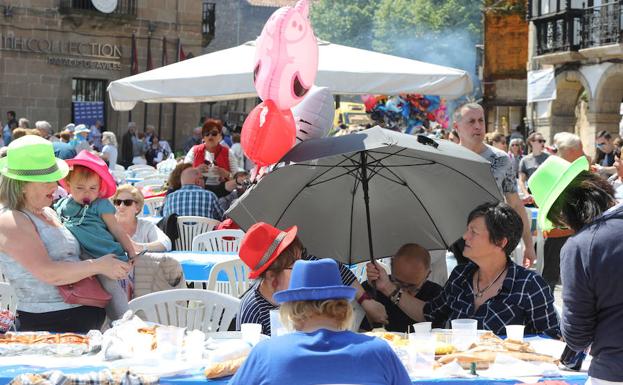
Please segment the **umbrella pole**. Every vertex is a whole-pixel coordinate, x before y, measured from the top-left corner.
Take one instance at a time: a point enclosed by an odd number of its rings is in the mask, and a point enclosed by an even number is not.
[[[364,195],[364,201],[366,213],[366,217],[368,237],[369,250],[370,256],[370,261],[375,264],[375,259],[373,251],[373,246],[371,226],[370,212],[369,203],[369,197],[367,167],[367,157],[364,151],[360,152],[361,164],[361,169],[362,187]]]

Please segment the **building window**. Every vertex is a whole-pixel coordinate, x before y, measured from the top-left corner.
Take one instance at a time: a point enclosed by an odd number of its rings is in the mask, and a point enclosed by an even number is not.
[[[103,14],[92,4],[92,0],[61,0],[60,7],[61,12],[67,13],[73,11],[84,11],[96,14]],[[137,0],[117,0],[117,6],[110,14],[118,16],[129,17],[127,16],[136,17],[137,13]]]
[[[202,33],[204,41],[210,42],[214,38],[215,34],[215,2],[203,1],[202,10]]]
[[[72,102],[80,102],[84,101],[93,102],[97,101],[102,103],[105,99],[105,80],[97,79],[86,79],[74,78],[72,81]]]
[[[89,128],[98,121],[105,124],[106,120],[105,94],[106,84],[106,80],[96,79],[84,79],[74,78],[72,81],[72,122],[77,125],[84,124]]]

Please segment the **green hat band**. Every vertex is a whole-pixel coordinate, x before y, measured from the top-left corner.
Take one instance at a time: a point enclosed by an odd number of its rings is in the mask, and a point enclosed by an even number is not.
[[[48,168],[44,169],[39,169],[23,170],[13,169],[9,168],[8,171],[9,172],[15,175],[24,176],[37,176],[46,175],[50,174],[59,170],[57,165],[55,163],[54,165]]]

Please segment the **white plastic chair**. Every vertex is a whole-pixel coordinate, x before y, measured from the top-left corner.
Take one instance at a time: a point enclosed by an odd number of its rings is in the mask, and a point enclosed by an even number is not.
[[[117,171],[125,171],[125,167],[123,165],[119,164],[115,164],[114,170]]]
[[[363,282],[367,280],[366,269],[366,265],[368,262],[369,261],[363,262],[362,262],[355,265],[355,266],[351,267],[351,270],[359,282]],[[391,274],[391,270],[389,265],[376,259],[376,263],[380,266],[384,268],[388,274]]]
[[[140,165],[132,165],[128,167],[128,170],[135,171],[145,169],[150,170],[154,172],[156,172],[156,168],[152,167],[154,166],[146,165],[142,165],[138,164]]]
[[[140,189],[147,186],[152,186],[161,187],[165,184],[166,180],[159,178],[154,178],[152,179],[146,179],[142,181],[134,183],[134,186],[139,189]]]
[[[192,251],[201,251],[222,252],[237,253],[239,249],[240,243],[244,235],[243,230],[216,230],[200,234],[193,238],[191,248]]]
[[[366,314],[362,306],[356,301],[352,301],[351,304],[353,308],[353,322],[350,328],[350,331],[357,332],[359,331],[361,323],[366,315]]]
[[[253,281],[248,278],[250,271],[247,265],[243,263],[240,259],[235,259],[216,263],[211,270],[210,273],[207,284],[207,289],[232,296],[239,299],[247,290],[251,286]],[[223,271],[227,274],[228,280],[227,282],[218,281],[218,276],[221,271]]]
[[[153,198],[148,198],[144,200],[144,205],[147,211],[147,213],[145,213],[145,208],[139,215],[140,217],[147,216],[158,216],[158,209],[162,207],[164,202],[165,197],[151,197]]]
[[[9,310],[15,313],[17,304],[17,298],[12,288],[8,282],[0,282],[0,310]]]
[[[121,170],[118,170],[114,169],[116,170],[110,170],[111,174],[114,178],[117,184],[122,184],[126,182],[126,176],[125,171]]]
[[[205,332],[227,331],[231,322],[239,312],[240,300],[231,296],[206,290],[184,289],[175,289],[151,293],[134,299],[129,302],[129,308],[144,320],[170,326],[184,327],[191,331],[197,329]]]
[[[192,243],[193,240],[196,235],[210,231],[212,231],[220,222],[217,220],[209,218],[196,216],[179,216],[177,221],[179,237],[175,242],[176,250],[181,251],[191,251]]]
[[[134,178],[153,179],[157,174],[158,173],[154,170],[148,169],[140,169],[133,172],[134,176]]]

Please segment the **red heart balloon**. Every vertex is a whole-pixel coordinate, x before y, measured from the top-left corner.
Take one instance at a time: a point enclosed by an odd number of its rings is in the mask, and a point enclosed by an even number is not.
[[[296,128],[293,116],[291,110],[279,110],[272,100],[266,100],[255,107],[246,118],[241,133],[241,145],[246,155],[256,164],[261,167],[273,164],[280,160],[295,144],[296,132]]]

